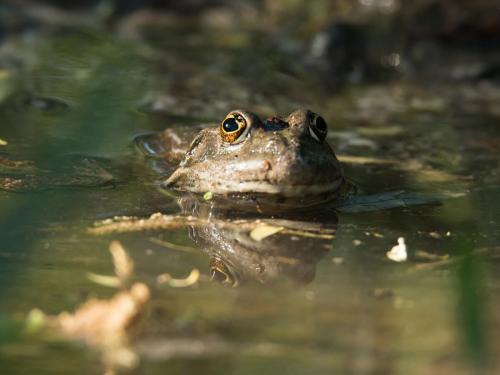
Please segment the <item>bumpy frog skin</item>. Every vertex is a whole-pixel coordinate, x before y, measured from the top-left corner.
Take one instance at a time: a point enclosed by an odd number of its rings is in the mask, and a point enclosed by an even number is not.
[[[222,124],[217,128],[208,128],[201,130],[192,142],[189,149],[175,170],[165,182],[165,186],[178,190],[199,193],[209,192],[220,195],[273,196],[295,201],[300,205],[310,205],[335,198],[344,180],[341,166],[326,139],[326,122],[319,116],[308,110],[298,110],[283,118],[274,117],[263,122],[254,114],[241,110],[235,110],[230,112]]]

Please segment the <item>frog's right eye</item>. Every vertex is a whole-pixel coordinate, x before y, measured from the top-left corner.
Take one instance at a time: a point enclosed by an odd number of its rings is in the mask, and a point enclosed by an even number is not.
[[[249,130],[249,125],[245,117],[241,114],[237,112],[233,112],[228,114],[220,126],[220,133],[223,140],[228,143],[232,144],[236,144],[244,140]]]

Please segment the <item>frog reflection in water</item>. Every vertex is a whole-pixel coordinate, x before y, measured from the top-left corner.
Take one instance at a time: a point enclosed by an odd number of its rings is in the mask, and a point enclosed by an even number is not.
[[[191,129],[168,129],[163,132],[138,137],[137,143],[159,171],[170,171],[173,165],[177,167],[162,183],[163,187],[188,193],[178,200],[183,212],[206,220],[203,225],[191,226],[191,236],[197,244],[210,254],[212,277],[232,285],[250,279],[266,282],[286,276],[300,282],[310,282],[314,276],[316,264],[330,248],[337,218],[334,211],[318,210],[319,205],[338,199],[345,185],[342,168],[326,139],[327,125],[322,117],[308,110],[297,110],[285,118],[273,117],[264,122],[248,111],[234,110],[229,113],[218,127],[202,129],[196,136],[190,136]],[[262,240],[256,240],[249,227],[267,227],[278,232]],[[199,197],[208,192],[212,198],[209,204]]]

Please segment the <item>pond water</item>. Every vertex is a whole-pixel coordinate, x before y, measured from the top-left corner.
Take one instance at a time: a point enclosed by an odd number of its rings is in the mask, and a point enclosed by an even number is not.
[[[74,310],[90,297],[109,298],[116,290],[89,281],[88,272],[112,275],[114,271],[108,249],[111,240],[119,240],[135,262],[135,278],[148,284],[153,292],[139,325],[131,332],[131,346],[141,359],[131,373],[286,374],[449,374],[498,373],[500,348],[499,286],[500,222],[500,146],[499,115],[494,104],[499,88],[487,83],[450,84],[392,81],[384,84],[358,85],[334,91],[301,65],[288,61],[286,54],[261,34],[183,31],[183,38],[170,37],[179,30],[166,27],[163,38],[150,38],[150,47],[90,32],[40,39],[33,48],[34,60],[20,71],[6,67],[0,77],[4,94],[0,112],[1,158],[31,161],[22,167],[0,166],[4,189],[0,191],[0,358],[2,373],[75,374],[102,373],[100,354],[82,345],[22,334],[21,324],[30,310],[36,307],[51,315]],[[155,183],[158,177],[131,146],[135,135],[177,126],[220,121],[231,108],[244,107],[264,116],[287,113],[298,107],[308,107],[323,115],[329,124],[329,140],[345,167],[345,172],[367,195],[399,191],[433,197],[432,203],[363,212],[339,212],[334,239],[298,241],[298,246],[323,248],[321,255],[307,261],[307,277],[279,276],[272,283],[244,282],[233,288],[210,280],[209,255],[192,242],[187,228],[93,236],[86,231],[95,221],[121,215],[146,217],[156,212],[173,214],[179,211],[175,198],[161,192]],[[158,275],[168,273],[177,278],[185,278],[195,268],[202,273],[196,285],[179,289],[155,283]],[[404,236],[408,249],[408,261],[396,264],[385,255]],[[22,182],[6,184],[6,178]]]

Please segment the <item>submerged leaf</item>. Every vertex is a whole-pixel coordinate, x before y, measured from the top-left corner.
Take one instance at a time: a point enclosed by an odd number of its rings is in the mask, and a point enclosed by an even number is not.
[[[88,279],[93,282],[99,285],[114,288],[118,288],[123,285],[122,284],[122,280],[119,278],[115,276],[102,275],[89,272],[87,274]]]
[[[164,239],[154,238],[155,237],[148,239],[152,242],[158,245],[166,248],[170,250],[180,251],[185,252],[194,253],[198,253],[198,251],[195,247],[182,245],[173,243],[165,240]]]
[[[134,263],[132,259],[128,255],[126,251],[123,247],[119,241],[113,241],[110,245],[109,249],[113,257],[113,262],[115,269],[115,273],[122,283],[123,283],[133,275],[134,269]]]
[[[193,285],[198,282],[200,275],[199,269],[193,269],[187,277],[183,279],[177,279],[173,278],[170,274],[166,273],[159,275],[157,279],[158,284],[162,284],[167,283],[172,287],[177,287],[175,288],[183,287],[187,287]]]

